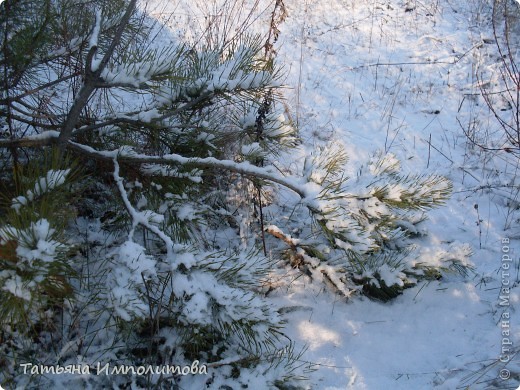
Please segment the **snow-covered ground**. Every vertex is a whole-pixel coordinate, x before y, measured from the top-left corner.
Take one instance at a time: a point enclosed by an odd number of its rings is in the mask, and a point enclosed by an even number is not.
[[[374,155],[389,153],[399,159],[405,173],[446,176],[453,182],[453,194],[447,204],[428,213],[429,219],[419,225],[427,234],[414,239],[421,248],[419,262],[430,263],[439,257],[439,247],[471,248],[473,268],[466,273],[447,273],[437,280],[422,281],[393,300],[383,303],[357,294],[347,297],[281,260],[279,248],[272,237],[267,238],[267,250],[273,262],[265,297],[273,303],[258,315],[259,322],[282,315],[286,322],[284,331],[294,343],[297,368],[294,374],[306,376],[299,389],[518,389],[520,382],[520,158],[496,143],[502,130],[480,94],[485,89],[492,95],[498,111],[507,118],[513,110],[501,99],[500,58],[490,20],[490,0],[329,0],[325,1],[283,0],[288,14],[275,23],[280,35],[275,43],[276,61],[283,66],[287,117],[297,126],[301,143],[272,162],[280,172],[278,183],[285,182],[281,175],[301,176],[306,159],[317,150],[344,150],[349,158],[344,175],[356,186],[366,185],[358,177]],[[216,39],[209,31],[226,36],[267,31],[277,0],[140,0],[149,15],[159,21],[153,44],[158,47]],[[145,255],[145,247],[133,241],[134,227],[125,242],[107,254],[122,261],[107,278],[115,298],[133,294],[123,286],[141,283],[141,271],[155,269],[155,261]],[[216,277],[206,277],[197,271],[192,281],[181,271],[174,276],[171,296],[191,296],[188,323],[208,321],[208,298],[199,286],[217,289]],[[99,153],[114,160],[113,178],[133,222],[147,227],[164,242],[169,258],[175,242],[153,224],[163,220],[150,210],[138,211],[148,202],[144,196],[134,208],[128,197],[129,188],[140,183],[124,185],[116,156],[122,156],[119,150]],[[309,227],[311,220],[308,212],[295,209],[288,218],[287,207],[296,203],[291,192],[273,185],[272,201],[263,208],[266,224],[275,224],[284,219]],[[50,263],[58,251],[59,241],[46,240],[54,231],[43,217],[29,227],[40,252],[18,244],[15,254],[29,260],[38,257]],[[242,242],[255,247],[260,235],[246,215],[238,228],[236,224],[212,238],[223,247]],[[70,170],[50,170],[35,186],[12,200],[12,208],[17,211],[43,192],[63,184]],[[223,377],[184,377],[177,382],[182,389],[229,388]],[[63,339],[72,338],[58,354],[59,360],[84,359],[73,354],[83,348],[83,341],[75,341],[76,324]],[[236,387],[260,389],[283,369],[277,365],[275,375],[255,376],[253,367]],[[516,15],[507,16],[512,24],[511,55],[520,65],[520,5]],[[221,305],[253,301],[253,294],[238,295],[232,287],[214,299]],[[78,221],[87,243],[103,242],[105,236],[93,237],[101,230],[100,220],[91,234],[88,219]],[[225,380],[237,381],[229,363],[241,361],[231,354],[209,365],[209,369],[229,365]],[[271,173],[275,171],[243,163],[236,172]],[[179,250],[185,268],[190,269],[199,257]],[[176,212],[180,220],[189,220],[195,210],[185,204]],[[19,283],[5,284],[8,292],[28,300]],[[147,122],[162,115],[154,108],[136,116]],[[237,166],[235,161],[216,163],[212,157],[198,159],[200,167],[210,160],[214,166]],[[249,311],[235,308],[232,319],[238,321],[250,315]],[[469,143],[467,135],[496,149],[485,150]],[[94,46],[101,25],[98,17],[89,45]],[[241,78],[227,80],[224,65],[217,81],[232,84]],[[166,160],[187,162],[189,158],[172,154]],[[138,300],[135,311],[153,311]],[[103,78],[123,82],[115,74],[103,73]],[[259,145],[255,142],[242,148],[244,154]],[[301,191],[304,202],[311,202],[308,191]],[[113,98],[123,106],[131,106],[132,102]],[[260,109],[247,120],[254,124]],[[108,353],[114,361],[119,358],[113,350]],[[53,383],[71,383],[67,377]],[[116,313],[126,321],[127,312]],[[44,136],[58,137],[55,131]],[[11,228],[14,236],[23,235]]]
[[[433,211],[424,226],[429,233],[422,243],[425,247],[440,242],[468,243],[472,246],[474,270],[465,277],[449,276],[439,281],[423,282],[389,303],[379,303],[359,296],[347,301],[295,272],[284,285],[269,294],[274,302],[286,308],[286,331],[299,348],[308,347],[301,359],[311,389],[457,389],[514,389],[520,385],[520,348],[519,283],[520,251],[518,159],[504,152],[486,153],[468,143],[463,130],[476,131],[480,135],[493,134],[499,129],[490,112],[478,97],[480,92],[474,72],[486,71],[485,77],[493,77],[497,56],[490,23],[488,2],[481,0],[404,1],[400,0],[330,0],[319,2],[304,0],[284,0],[289,15],[280,26],[277,60],[283,64],[287,73],[285,93],[292,118],[298,125],[303,142],[302,151],[286,156],[279,163],[286,167],[301,166],[306,154],[320,146],[342,145],[350,159],[346,172],[352,178],[377,150],[395,154],[407,170],[414,173],[439,173],[453,180],[454,193],[447,205]],[[189,6],[179,3],[153,11],[176,31],[182,31],[181,17],[186,8],[196,16],[204,2],[192,2]],[[274,2],[265,1],[264,20],[268,18]]]
[[[507,207],[497,191],[476,190],[483,185],[512,183],[519,162],[505,153],[490,157],[469,145],[460,126],[469,126],[475,121],[480,130],[492,132],[496,127],[487,108],[474,99],[478,92],[474,72],[479,62],[495,58],[495,45],[485,44],[493,35],[485,7],[478,1],[403,2],[387,0],[309,2],[311,1],[285,1],[290,15],[281,27],[279,60],[289,67],[287,98],[297,120],[307,148],[339,142],[348,152],[352,174],[377,149],[394,153],[411,172],[444,174],[454,182],[454,195],[446,206],[434,211],[426,225],[430,237],[423,242],[457,241],[472,245],[475,271],[466,278],[451,278],[420,284],[388,304],[357,298],[348,303],[301,278],[276,295],[278,300],[300,308],[290,314],[287,329],[291,337],[309,347],[304,357],[316,371],[309,373],[311,388],[399,389],[456,388],[516,388],[520,383],[520,357],[513,352],[501,362],[502,347],[517,351],[520,344],[519,289],[519,212]],[[518,200],[518,182],[516,188],[506,190],[505,195]],[[499,297],[509,282],[508,305]]]

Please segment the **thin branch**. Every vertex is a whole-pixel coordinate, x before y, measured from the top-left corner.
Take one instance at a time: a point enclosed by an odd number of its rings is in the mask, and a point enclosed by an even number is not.
[[[34,111],[32,113],[22,109],[11,103],[11,108],[19,113],[35,120],[47,120],[51,121],[54,120],[58,120],[59,118],[58,116],[47,112],[46,111],[36,107],[33,107],[25,103],[17,102],[19,104]]]
[[[32,147],[30,148],[49,146],[55,144],[59,133],[54,131],[44,132],[49,134],[50,132],[49,136],[42,135],[17,139],[0,139],[0,148],[5,148]]]
[[[3,99],[0,99],[0,105],[5,105],[10,102],[15,101],[20,102],[22,98],[32,95],[40,91],[51,87],[60,83],[71,79],[80,75],[81,74],[79,71],[74,73],[67,76],[62,77],[52,81],[44,84],[38,87],[31,90],[25,92],[19,95]]]
[[[90,97],[96,88],[96,84],[100,81],[100,76],[113,54],[115,49],[120,42],[124,31],[127,26],[131,16],[134,11],[137,0],[131,0],[119,24],[111,43],[101,61],[94,72],[92,68],[93,60],[97,47],[93,45],[88,54],[85,66],[85,81],[67,116],[67,118],[63,126],[58,142],[61,145],[65,145],[70,138],[73,130],[77,123],[81,113],[87,104]]]
[[[160,122],[171,117],[179,114],[187,110],[194,108],[202,102],[215,95],[214,93],[209,91],[200,95],[196,98],[187,103],[183,104],[178,108],[160,116],[155,118],[151,118],[149,121],[145,122],[137,119],[132,119],[128,116],[140,114],[136,112],[132,113],[127,113],[125,118],[122,117],[109,119],[103,122],[91,125],[81,127],[79,130],[81,133],[89,131],[94,130],[108,126],[111,126],[119,124],[148,125],[151,123],[155,123]]]
[[[221,169],[237,173],[248,177],[266,180],[272,182],[279,184],[295,192],[304,200],[308,195],[301,185],[294,180],[279,175],[270,167],[258,167],[246,162],[237,163],[231,160],[220,160],[212,157],[200,158],[189,158],[176,154],[170,154],[162,156],[155,156],[139,154],[134,152],[128,153],[121,149],[110,151],[99,151],[87,145],[80,144],[72,141],[68,141],[65,147],[99,160],[112,160],[116,158],[121,161],[138,164],[177,164],[199,168],[208,168]],[[49,132],[44,136],[28,137],[16,140],[6,139],[0,139],[0,147],[10,147],[14,146],[35,147],[49,146],[55,144],[60,144],[61,132],[58,137],[56,132]]]
[[[131,0],[119,24],[112,41],[95,72],[99,76],[104,69],[107,65],[115,50],[115,49],[119,44],[121,40],[123,33],[126,28],[133,13],[135,9],[137,0]],[[92,64],[86,64],[89,66]],[[92,70],[92,68],[89,69]]]
[[[59,125],[45,124],[37,121],[31,120],[28,119],[11,113],[10,118],[14,119],[18,121],[33,127],[38,128],[50,130],[56,130],[60,129],[61,126]]]
[[[212,157],[202,158],[189,158],[176,154],[172,154],[161,156],[153,156],[134,153],[125,153],[120,149],[109,151],[99,151],[89,146],[69,141],[66,146],[70,149],[99,160],[113,161],[115,157],[119,161],[140,164],[177,164],[199,168],[210,168],[221,169],[233,172],[249,177],[261,179],[279,184],[295,192],[303,199],[309,195],[297,182],[288,178],[280,176],[269,167],[258,167],[246,162],[239,163],[229,160],[220,160]],[[38,147],[49,146],[55,144],[59,144],[59,136],[54,132],[49,132],[48,136],[30,137],[15,140],[7,139],[0,139],[0,148],[5,147]]]
[[[452,61],[418,61],[404,62],[386,63],[382,63],[378,62],[376,63],[366,64],[351,68],[352,69],[358,69],[368,67],[391,66],[416,65],[455,65],[460,61],[469,53],[475,49],[479,48],[484,45],[481,41],[473,46],[461,55]]]
[[[132,205],[128,197],[128,195],[124,187],[123,180],[119,174],[120,169],[117,154],[112,160],[114,164],[114,169],[113,176],[125,206],[132,219],[132,228],[129,234],[129,238],[131,241],[136,225],[141,225],[159,237],[164,243],[166,247],[168,258],[171,258],[171,254],[173,253],[174,243],[171,238],[156,226],[151,224],[143,214],[143,213],[135,209]]]
[[[99,160],[112,160],[116,157],[118,161],[139,164],[178,164],[186,166],[192,166],[196,168],[207,168],[220,169],[237,173],[249,177],[265,180],[279,184],[295,192],[302,198],[306,198],[308,195],[301,185],[294,180],[280,176],[269,167],[258,167],[246,162],[239,163],[229,160],[220,160],[212,157],[200,158],[189,158],[176,154],[170,154],[162,156],[152,156],[129,152],[119,149],[111,151],[99,151],[88,146],[69,141],[66,147]]]

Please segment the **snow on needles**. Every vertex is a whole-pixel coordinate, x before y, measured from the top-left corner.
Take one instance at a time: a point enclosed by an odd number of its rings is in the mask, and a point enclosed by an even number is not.
[[[25,205],[32,201],[36,198],[56,188],[61,185],[65,182],[66,178],[70,171],[70,168],[65,170],[49,170],[45,177],[40,177],[36,182],[32,190],[27,190],[26,194],[17,197],[12,200],[12,204],[11,208],[19,212],[20,208]]]

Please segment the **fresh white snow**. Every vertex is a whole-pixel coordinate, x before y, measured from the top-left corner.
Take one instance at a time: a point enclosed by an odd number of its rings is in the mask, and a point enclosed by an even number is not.
[[[440,243],[464,258],[473,253],[468,266],[475,267],[466,277],[447,275],[440,280],[420,283],[389,303],[381,303],[355,296],[348,301],[295,272],[273,272],[273,285],[280,286],[268,295],[276,304],[286,308],[286,331],[299,348],[308,348],[300,359],[308,377],[304,385],[314,389],[458,389],[516,388],[520,383],[520,359],[515,353],[520,350],[520,319],[518,314],[520,271],[520,237],[518,203],[518,160],[499,153],[491,156],[468,144],[461,126],[479,126],[484,132],[493,133],[497,128],[489,111],[476,97],[480,92],[474,71],[493,62],[497,47],[487,43],[492,36],[488,13],[488,2],[479,0],[443,0],[432,2],[389,0],[329,0],[325,2],[311,2],[307,0],[285,0],[289,17],[278,27],[277,60],[284,65],[286,76],[284,92],[292,120],[298,125],[303,145],[275,162],[278,167],[287,167],[312,179],[305,189],[307,204],[319,209],[320,186],[312,186],[323,178],[323,171],[305,171],[306,161],[318,149],[342,148],[349,155],[344,174],[355,178],[360,170],[375,176],[380,172],[392,173],[401,165],[407,172],[444,175],[453,181],[453,195],[447,205],[433,211],[420,230],[403,222],[401,227],[425,236],[421,238],[422,252],[416,262],[449,265],[449,252],[436,249]],[[169,5],[156,1],[148,4],[151,14],[168,21],[173,32],[186,31],[184,37],[197,37],[197,29],[182,22],[202,17],[211,7],[175,2]],[[264,30],[275,2],[261,1],[260,8],[266,10],[251,28],[251,33]],[[205,88],[213,89],[226,83],[234,85],[239,77],[228,77],[229,67],[224,67]],[[395,270],[385,267],[381,278],[389,283],[400,279]],[[397,186],[387,189],[389,199],[401,200],[402,191]],[[377,213],[381,205],[373,203],[365,205],[367,212]],[[279,205],[292,195],[282,191],[278,198]],[[363,178],[358,183],[352,182],[358,192],[366,183]],[[507,186],[494,192],[488,188],[498,184]],[[277,226],[271,226],[272,231],[281,233]],[[509,372],[513,378],[502,379]]]
[[[442,279],[419,283],[388,304],[358,296],[340,296],[294,269],[272,269],[271,282],[276,288],[268,294],[274,305],[283,307],[287,322],[285,330],[299,348],[308,348],[299,358],[308,380],[302,384],[312,389],[455,389],[516,388],[520,383],[520,320],[518,312],[520,297],[520,252],[518,160],[504,153],[487,154],[468,143],[463,130],[474,129],[493,135],[498,129],[490,112],[479,98],[481,81],[474,76],[477,70],[487,82],[496,80],[496,50],[490,25],[488,1],[480,0],[440,0],[433,2],[390,0],[330,0],[323,2],[284,0],[289,15],[280,26],[276,60],[284,65],[286,76],[283,92],[288,104],[286,115],[299,127],[302,144],[274,162],[278,170],[211,158],[188,159],[175,153],[154,160],[128,149],[100,153],[81,145],[86,150],[114,159],[119,155],[158,163],[162,160],[208,164],[244,174],[251,173],[282,184],[297,191],[307,205],[317,209],[331,206],[319,198],[325,172],[310,169],[307,163],[318,155],[317,150],[346,150],[349,160],[344,169],[354,192],[359,193],[380,173],[391,174],[400,166],[411,174],[439,174],[453,180],[453,195],[448,204],[431,212],[419,230],[403,220],[399,226],[420,236],[421,250],[414,262],[450,265],[454,252],[464,258],[473,255],[466,265],[474,268],[465,276],[447,274]],[[194,43],[204,27],[204,15],[219,9],[213,3],[157,0],[148,2],[147,11],[170,27],[172,34]],[[205,320],[210,296],[225,304],[235,299],[254,299],[229,290],[211,289],[217,282],[195,270],[190,277],[177,273],[174,285],[178,295],[194,294],[188,311],[195,321]],[[261,73],[245,78],[232,57],[227,60],[207,78],[198,80],[193,87],[204,91],[255,86],[265,74]],[[142,63],[132,69],[107,69],[103,75],[108,82],[135,85],[148,82],[151,74],[161,71]],[[127,197],[118,171],[113,174],[135,226],[141,223],[157,233],[173,255],[173,242],[156,228],[161,216],[134,209]],[[133,230],[117,257],[130,268],[147,255],[132,240]],[[264,0],[259,2],[262,13],[249,27],[251,33],[264,31],[275,2]],[[273,214],[296,194],[282,189],[266,212]],[[402,283],[402,274],[389,265],[380,269],[382,281]],[[386,188],[386,197],[401,202],[406,195],[398,185]],[[180,250],[176,258],[190,269],[200,260]],[[135,117],[146,122],[160,118],[161,112],[146,109]],[[360,250],[370,250],[370,244],[352,221],[352,238],[359,234]],[[373,200],[362,205],[368,214],[377,215],[384,206]],[[188,206],[176,210],[180,219],[188,220],[195,216]],[[311,181],[287,179],[280,172],[297,173]],[[114,298],[123,298],[127,282],[113,290]],[[240,237],[248,241],[248,221],[244,219]],[[256,152],[256,143],[242,147],[243,155]],[[295,246],[300,241],[292,232],[282,232]],[[331,220],[326,223],[349,226],[349,219]],[[179,91],[163,91],[165,101]],[[270,131],[283,131],[287,118],[280,118],[281,127]],[[244,118],[243,125],[254,124],[254,116]],[[200,388],[202,380],[194,379],[193,388]],[[246,313],[229,312],[237,320]],[[145,310],[141,302],[136,302],[135,309]],[[169,42],[157,38],[158,47]],[[217,238],[225,242],[226,230]],[[274,224],[270,230],[283,234]],[[269,254],[274,260],[279,254],[274,251]],[[351,245],[337,240],[337,246]],[[206,292],[195,288],[204,284]],[[413,196],[425,196],[421,190]],[[123,318],[131,314],[121,310]]]
[[[268,298],[286,321],[285,332],[304,353],[297,359],[308,379],[301,384],[310,389],[516,389],[520,384],[520,217],[519,159],[504,152],[486,152],[469,144],[463,131],[477,131],[478,136],[496,134],[499,128],[479,95],[483,81],[497,82],[497,54],[485,0],[440,0],[429,2],[394,0],[330,0],[319,2],[284,0],[289,14],[280,28],[276,60],[283,64],[286,77],[282,91],[287,101],[287,112],[279,118],[280,126],[266,131],[283,135],[290,119],[298,126],[302,143],[266,167],[210,157],[190,159],[178,154],[153,157],[139,154],[130,147],[100,152],[86,145],[74,144],[88,153],[115,160],[113,178],[133,225],[125,242],[110,253],[112,290],[106,293],[117,316],[127,321],[150,310],[144,299],[127,300],[136,285],[145,291],[145,280],[153,274],[157,263],[134,237],[136,226],[143,225],[164,243],[172,266],[182,264],[193,272],[173,275],[172,291],[177,297],[190,296],[186,302],[185,323],[210,321],[211,301],[231,308],[224,314],[237,321],[243,318],[278,319],[278,313],[264,309],[258,297],[230,286],[220,288],[217,277],[196,269],[200,262],[212,262],[180,245],[159,228],[165,216],[148,209],[145,200],[133,207],[128,184],[120,175],[118,157],[147,160],[146,172],[165,172],[162,161],[190,164],[200,169],[211,166],[281,184],[273,203],[265,207],[266,216],[279,216],[287,200],[301,197],[303,204],[316,209],[336,206],[349,209],[349,201],[327,202],[320,195],[327,172],[309,168],[317,150],[345,150],[349,159],[344,169],[353,193],[362,193],[379,174],[393,174],[400,165],[413,178],[415,173],[447,176],[453,182],[453,195],[446,205],[428,213],[429,219],[418,227],[404,220],[396,225],[417,235],[421,248],[413,262],[449,267],[454,258],[466,259],[467,275],[448,273],[439,280],[423,281],[386,304],[351,293],[346,287],[342,295],[286,264],[272,270]],[[168,24],[172,34],[196,41],[198,24],[189,23],[204,17],[204,2],[149,0],[149,14]],[[232,57],[207,78],[198,80],[193,87],[203,91],[255,87],[270,74],[260,72],[246,77]],[[48,221],[40,218],[26,233],[36,240],[31,247],[17,246],[17,254],[25,261],[51,261],[60,249]],[[106,82],[125,87],[145,84],[163,70],[146,61],[130,67],[108,67],[101,73]],[[12,207],[17,211],[40,195],[64,183],[70,170],[52,170],[25,194],[12,200]],[[348,215],[338,221],[332,217],[325,223],[331,228],[345,228],[360,252],[368,252],[374,244],[366,232],[356,229],[356,221]],[[170,195],[159,211],[173,210],[184,223],[198,218],[190,204],[177,205],[175,195]],[[20,278],[2,271],[0,277],[7,280],[3,289],[30,301],[30,286],[23,286]],[[275,2],[260,0],[261,16],[250,24],[251,33],[264,31]],[[386,264],[378,270],[385,284],[403,284],[404,275],[396,268]],[[275,223],[267,228],[271,234],[284,235],[286,242],[295,247],[301,243],[297,232],[285,232]],[[164,114],[157,109],[145,109],[128,119],[154,122]],[[79,219],[88,242],[104,241],[99,229]],[[373,198],[361,205],[367,215],[380,216],[385,206]],[[395,185],[385,188],[387,198],[398,202],[406,198],[403,187]],[[89,44],[96,46],[102,18],[99,10]],[[240,227],[241,240],[249,242],[249,221],[245,216]],[[260,370],[247,379],[252,390],[263,384]],[[194,378],[192,383],[183,380],[183,388],[201,389],[206,378]],[[260,144],[255,142],[242,146],[243,155],[258,153]],[[224,230],[211,239],[224,243],[234,233]],[[251,312],[241,312],[236,302],[251,302]],[[59,133],[47,131],[31,139],[55,138]],[[194,182],[202,182],[201,172],[195,170],[188,175]],[[242,119],[244,125],[254,125],[255,113]],[[269,258],[279,260],[279,252],[268,246]],[[179,91],[162,91],[165,102]],[[336,238],[336,246],[347,248],[353,245]],[[166,172],[173,177],[187,176],[173,169]],[[6,226],[0,235],[7,242],[10,227]],[[285,177],[284,171],[301,176],[301,180]],[[212,142],[208,134],[201,133],[201,140]],[[247,266],[238,277],[247,279]],[[235,360],[231,356],[213,366]],[[157,46],[168,43],[158,36]],[[167,49],[158,55],[173,55]],[[412,196],[425,196],[420,190]]]
[[[288,332],[292,338],[309,347],[304,358],[315,371],[309,373],[311,389],[395,389],[518,388],[519,377],[502,380],[499,376],[519,371],[520,321],[518,307],[520,296],[518,211],[507,207],[497,192],[477,190],[486,176],[516,183],[516,189],[506,190],[505,197],[518,199],[518,178],[507,175],[518,170],[518,161],[499,154],[483,163],[481,151],[468,145],[458,122],[466,126],[476,118],[482,127],[497,130],[487,108],[471,101],[471,94],[478,93],[472,73],[481,57],[493,57],[494,45],[482,45],[482,38],[491,36],[489,20],[479,13],[486,2],[460,1],[410,2],[414,9],[407,13],[404,1],[339,1],[315,2],[286,0],[289,16],[281,27],[277,59],[288,65],[287,94],[290,107],[294,108],[306,147],[312,149],[319,145],[340,144],[347,150],[351,177],[375,150],[393,153],[410,172],[443,174],[453,181],[454,195],[447,205],[434,211],[424,226],[429,233],[422,241],[426,248],[419,261],[447,261],[445,254],[427,250],[429,243],[461,243],[456,250],[473,254],[474,271],[465,278],[449,276],[439,281],[421,283],[393,301],[385,304],[355,297],[348,302],[301,277],[276,294],[277,301],[300,308],[289,313]],[[392,188],[390,196],[400,199],[398,188]],[[388,269],[382,280],[395,277]],[[514,261],[502,261],[508,254]],[[381,169],[392,166],[390,160]],[[500,297],[507,295],[508,305]]]

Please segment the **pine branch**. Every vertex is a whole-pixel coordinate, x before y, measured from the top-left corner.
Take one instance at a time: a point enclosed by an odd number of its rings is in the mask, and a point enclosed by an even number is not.
[[[30,148],[49,146],[56,143],[56,138],[33,138],[27,137],[29,138],[15,139],[0,139],[0,148],[7,148],[32,147]]]
[[[80,75],[79,71],[71,74],[41,85],[37,87],[23,93],[19,95],[2,99],[0,99],[0,105],[6,105],[12,102],[20,102],[23,98],[34,94],[38,92],[54,86],[58,84],[69,80]]]
[[[110,45],[104,55],[101,61],[95,70],[93,70],[93,58],[97,50],[97,46],[92,46],[89,51],[85,67],[85,81],[77,97],[68,114],[58,139],[58,144],[64,147],[67,142],[70,138],[79,118],[81,113],[87,104],[98,83],[101,82],[100,75],[107,65],[115,50],[121,40],[124,31],[127,26],[131,16],[135,8],[137,0],[131,0],[120,22]]]
[[[80,127],[79,131],[86,132],[109,126],[119,125],[120,124],[147,125],[160,122],[164,120],[180,114],[197,106],[204,101],[210,98],[215,93],[207,92],[200,95],[196,98],[182,105],[177,109],[169,111],[165,114],[155,118],[151,118],[150,121],[146,122],[136,119],[132,119],[127,116],[138,115],[138,113],[130,113],[126,114],[126,117],[118,117],[106,120],[102,122],[87,126]]]
[[[268,167],[257,167],[247,162],[238,163],[230,160],[220,160],[212,157],[200,158],[190,158],[182,156],[178,154],[170,154],[162,156],[153,156],[129,152],[122,148],[111,151],[99,151],[89,146],[69,141],[67,147],[78,152],[100,160],[112,160],[115,158],[120,161],[137,164],[153,163],[158,164],[178,164],[186,166],[193,166],[197,168],[209,168],[220,169],[237,173],[249,177],[267,180],[281,185],[295,192],[303,199],[307,198],[310,195],[294,181],[289,178],[279,176]]]
[[[52,130],[56,130],[60,129],[61,126],[57,124],[55,125],[42,123],[37,121],[27,119],[27,118],[11,113],[10,114],[10,118],[18,121],[27,125],[37,128]]]
[[[168,258],[173,253],[174,243],[170,237],[169,237],[161,230],[156,226],[152,225],[143,213],[135,209],[132,205],[123,184],[123,180],[119,174],[120,169],[117,156],[113,158],[114,168],[113,176],[126,209],[132,219],[132,228],[129,234],[129,239],[132,240],[136,225],[141,225],[159,237],[164,243],[166,247]]]

